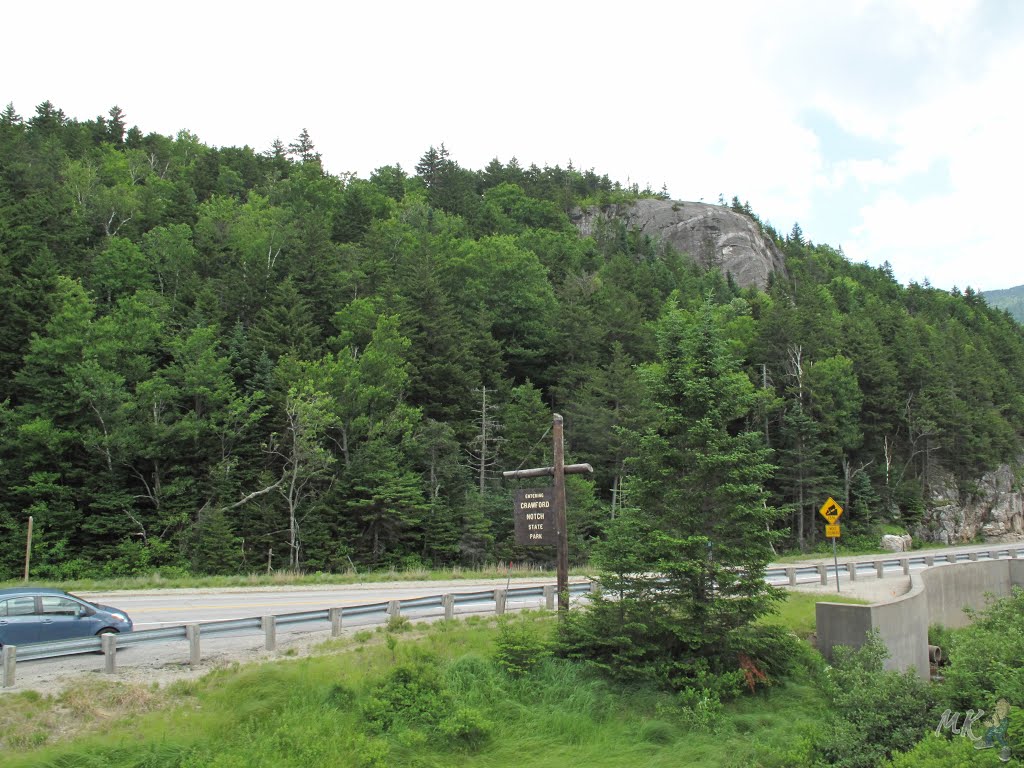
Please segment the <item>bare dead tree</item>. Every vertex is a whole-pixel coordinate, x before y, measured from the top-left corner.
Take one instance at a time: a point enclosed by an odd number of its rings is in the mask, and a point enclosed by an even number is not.
[[[476,422],[478,427],[478,431],[468,450],[470,464],[478,478],[478,488],[480,495],[485,492],[487,480],[496,474],[497,454],[497,446],[501,443],[500,432],[502,426],[494,416],[497,406],[492,403],[488,402],[488,390],[485,385],[479,390],[481,398],[481,404],[479,409],[473,409],[477,416]]]

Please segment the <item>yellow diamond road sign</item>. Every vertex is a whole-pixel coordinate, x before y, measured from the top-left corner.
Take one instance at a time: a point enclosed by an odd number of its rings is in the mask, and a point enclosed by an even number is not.
[[[825,534],[826,538],[839,538],[841,535],[840,530],[840,526],[837,524],[830,524],[826,525],[826,529]]]
[[[829,497],[825,504],[819,510],[820,514],[827,520],[829,524],[834,524],[837,519],[842,515],[843,509],[833,498]]]

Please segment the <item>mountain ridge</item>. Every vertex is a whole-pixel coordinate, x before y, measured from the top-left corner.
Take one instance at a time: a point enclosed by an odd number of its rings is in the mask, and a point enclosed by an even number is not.
[[[987,303],[992,307],[1008,311],[1013,318],[1024,325],[1024,284],[1013,288],[983,291],[982,295]]]

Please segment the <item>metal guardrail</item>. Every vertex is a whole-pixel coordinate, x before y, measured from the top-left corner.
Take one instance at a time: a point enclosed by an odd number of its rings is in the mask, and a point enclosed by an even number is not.
[[[940,553],[907,555],[895,554],[888,556],[866,558],[839,564],[837,569],[834,564],[809,565],[769,568],[765,570],[765,579],[770,582],[775,581],[787,581],[791,584],[819,580],[823,583],[830,576],[835,579],[839,574],[855,578],[861,574],[869,574],[874,573],[880,577],[886,569],[908,571],[912,568],[929,567],[936,564],[969,562],[981,559],[996,559],[1024,557],[1024,547],[1011,546],[951,554]]]
[[[23,661],[44,659],[102,651],[102,635],[87,638],[27,644],[16,647],[16,661]],[[340,608],[340,616],[346,617],[379,615],[388,618],[391,605],[397,603],[399,611],[444,607],[444,594],[389,601],[384,601]],[[453,605],[495,602],[496,593],[504,593],[506,599],[518,599],[543,596],[554,587],[535,586],[506,589],[493,589],[451,593]],[[134,631],[116,636],[116,647],[121,648],[153,642],[163,642],[188,639],[188,625],[175,625],[153,629]],[[203,637],[241,631],[258,631],[264,628],[263,616],[198,623]],[[331,609],[279,614],[272,617],[276,626],[331,621]],[[569,594],[582,594],[591,591],[590,582],[570,583]]]
[[[504,612],[505,600],[544,596],[548,608],[553,608],[554,585],[500,589],[490,589],[385,601],[338,608],[171,626],[116,635],[115,643],[109,635],[105,644],[102,636],[5,647],[0,672],[3,687],[13,685],[15,661],[37,660],[93,652],[108,653],[107,670],[112,672],[115,667],[112,657],[117,649],[152,642],[187,640],[193,645],[193,664],[198,662],[198,638],[227,633],[262,630],[267,633],[267,647],[272,648],[274,627],[317,622],[331,622],[333,631],[336,614],[339,629],[342,617],[365,616],[389,617],[406,610],[440,608],[450,615],[447,599],[451,606],[494,602],[496,612]],[[906,574],[913,567],[928,567],[935,564],[965,562],[983,559],[1017,558],[1024,555],[1023,547],[1009,547],[945,555],[939,554],[897,555],[840,563],[838,570],[834,564],[791,566],[765,569],[765,578],[768,582],[785,580],[792,585],[808,579],[827,584],[829,573],[835,579],[844,573],[855,580],[860,572],[874,572],[880,579],[887,568],[900,569]],[[590,581],[570,584],[570,594],[583,594],[593,590]]]

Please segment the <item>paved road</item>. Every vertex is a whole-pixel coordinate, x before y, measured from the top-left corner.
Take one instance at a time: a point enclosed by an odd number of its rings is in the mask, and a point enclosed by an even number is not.
[[[78,593],[82,598],[113,605],[128,612],[138,629],[150,629],[156,627],[253,617],[303,611],[311,611],[453,592],[468,592],[505,587],[506,580],[490,580],[446,582],[420,582],[412,584],[387,583],[321,588],[244,588],[225,590],[169,590],[138,592]],[[512,579],[512,587],[540,585],[551,581]]]

